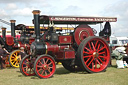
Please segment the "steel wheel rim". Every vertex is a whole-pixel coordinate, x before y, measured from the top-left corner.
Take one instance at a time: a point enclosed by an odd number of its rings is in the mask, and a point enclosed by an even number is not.
[[[87,68],[88,69],[93,72],[98,72],[102,71],[106,68],[108,64],[110,59],[110,55],[108,46],[103,40],[99,38],[94,38],[96,39],[92,39],[87,42],[83,48],[82,55],[83,53],[83,61],[85,65]]]
[[[38,75],[42,78],[48,78],[52,76],[54,74],[55,70],[56,66],[55,68],[55,63],[53,59],[47,56],[44,56],[42,57],[37,61],[36,66],[36,71]]]
[[[32,76],[35,75],[33,65],[35,64],[33,63],[30,67],[31,60],[30,62],[30,57],[26,57],[23,61],[22,66],[22,70],[24,74],[28,76]]]
[[[10,57],[10,61],[9,61],[11,65],[12,66],[18,68],[19,68],[19,62],[20,64],[19,56],[20,50],[19,50],[12,52],[12,53]]]

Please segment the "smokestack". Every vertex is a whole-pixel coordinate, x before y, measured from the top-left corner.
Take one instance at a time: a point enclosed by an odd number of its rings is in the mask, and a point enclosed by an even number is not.
[[[16,20],[10,20],[11,24],[11,36],[15,38],[15,24]]]
[[[40,37],[40,25],[39,21],[40,11],[38,10],[33,10],[33,12],[32,12],[34,16],[34,28],[36,36],[36,41],[39,41]]]
[[[6,39],[6,28],[4,27],[0,28],[2,29],[2,36],[5,42]]]

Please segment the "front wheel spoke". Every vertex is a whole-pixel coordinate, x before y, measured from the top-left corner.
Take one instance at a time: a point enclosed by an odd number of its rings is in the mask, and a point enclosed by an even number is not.
[[[45,75],[48,75],[46,71],[45,70]]]
[[[16,61],[15,65],[17,65],[19,63]]]
[[[27,72],[29,68],[27,66],[26,68],[26,72]]]
[[[52,63],[51,61],[48,65],[48,66],[52,64]]]
[[[47,59],[46,61],[46,65],[47,63],[49,59]]]
[[[52,68],[54,67],[50,67],[48,68]]]
[[[41,74],[42,76],[44,74],[45,70],[43,70]]]
[[[48,70],[50,74],[51,72],[49,68],[48,67],[47,71]]]
[[[17,53],[16,51],[16,55],[17,57]]]
[[[40,68],[44,66],[38,65],[37,66],[37,67],[41,67]]]
[[[43,59],[43,63],[46,64],[44,57]]]
[[[14,57],[16,57],[16,54],[13,54]]]
[[[41,68],[37,71],[39,72],[44,69]]]
[[[16,57],[12,56],[11,59],[14,59]]]
[[[38,62],[42,65],[43,65],[41,62],[41,61]]]

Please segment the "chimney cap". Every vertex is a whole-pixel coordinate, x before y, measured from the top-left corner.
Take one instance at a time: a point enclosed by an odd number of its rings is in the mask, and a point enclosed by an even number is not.
[[[34,10],[31,12],[35,15],[41,14],[39,13],[42,11],[39,10]]]
[[[15,23],[17,21],[15,20],[10,20],[11,23]]]
[[[5,30],[8,28],[3,27],[0,29]]]

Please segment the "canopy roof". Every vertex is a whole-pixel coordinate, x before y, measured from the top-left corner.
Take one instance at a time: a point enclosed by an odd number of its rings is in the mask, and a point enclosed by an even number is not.
[[[55,25],[56,24],[93,24],[105,22],[116,22],[117,20],[117,18],[115,17],[85,17],[71,16],[51,16],[41,15],[40,18],[40,24],[49,24],[50,21],[53,21]]]

